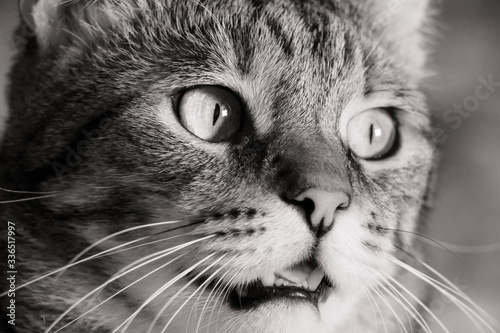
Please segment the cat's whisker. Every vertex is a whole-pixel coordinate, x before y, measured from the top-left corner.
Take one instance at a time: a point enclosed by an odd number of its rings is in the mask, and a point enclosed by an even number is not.
[[[56,195],[61,193],[61,191],[53,192],[55,191],[49,192],[41,192],[23,191],[13,190],[0,187],[0,191],[9,192],[7,193],[24,194],[30,194],[45,195],[49,195],[51,194]]]
[[[236,272],[238,273],[235,273],[232,280],[230,280],[220,294],[216,301],[212,310],[214,310],[218,301],[220,296],[220,301],[216,319],[215,318],[216,324],[216,331],[219,332],[218,328],[221,309],[222,309],[222,305],[224,304],[224,300],[228,297],[230,292],[231,292],[231,287],[233,280],[237,275],[240,272]],[[210,322],[212,316],[212,312],[208,322]]]
[[[177,298],[181,293],[202,276],[210,269],[218,263],[221,259],[225,257],[224,255],[217,259],[211,264],[204,269],[193,278],[181,288],[171,297],[169,299],[158,312],[151,322],[147,331],[147,333],[151,333],[154,327],[160,318],[167,309]],[[167,327],[171,323],[172,319],[176,316],[174,315],[171,320],[167,323]]]
[[[107,255],[112,255],[131,250],[138,248],[155,244],[161,242],[163,242],[177,238],[183,237],[183,235],[176,235],[178,236],[174,236],[142,244],[131,247],[114,252],[106,254]],[[134,266],[140,263],[158,255],[158,252],[151,254],[141,258],[126,266],[122,268],[112,276],[109,278],[111,279]],[[96,298],[104,288],[102,290],[96,293],[94,297]],[[182,244],[181,244],[177,246],[182,246]],[[170,248],[170,250],[172,249],[174,248]]]
[[[75,266],[92,260],[101,258],[107,256],[116,254],[157,243],[167,241],[178,237],[182,237],[182,235],[178,235],[150,242],[119,250],[117,250],[126,246],[133,244],[149,238],[150,237],[144,237],[122,244],[109,249],[98,253],[91,256],[75,262],[70,265],[66,265],[29,281],[17,287],[17,289],[25,288],[27,286],[33,283],[35,283],[41,280],[57,273]],[[0,297],[4,296],[7,293],[2,293],[4,294],[0,294]],[[60,278],[60,274],[57,278]]]
[[[217,275],[225,266],[223,266],[218,269],[206,280],[193,292],[177,310],[172,316],[165,326],[160,333],[165,333],[167,329],[174,319],[188,302],[191,298],[195,295]],[[203,274],[222,260],[227,255],[222,255],[221,257],[201,272],[194,278],[184,287],[177,293],[179,293],[186,288],[193,282],[200,278]],[[171,298],[171,300],[164,307],[160,312],[160,315],[175,298],[177,294]],[[152,333],[149,330],[148,333]]]
[[[132,263],[125,267],[134,267],[129,269],[121,269],[124,271],[119,274],[116,274],[109,279],[104,283],[94,289],[83,297],[69,308],[60,316],[56,320],[46,331],[47,333],[70,312],[79,305],[86,299],[95,293],[100,291],[112,282],[138,269],[178,251],[195,244],[212,237],[211,236],[189,242],[151,254]],[[111,296],[75,319],[58,330],[57,332],[73,323],[97,308],[125,290],[139,282],[159,270],[167,266],[185,254],[183,254],[160,266],[137,280],[123,288]]]
[[[218,279],[218,280],[213,288],[210,292],[204,304],[200,314],[196,330],[196,333],[198,333],[200,328],[201,322],[206,310],[207,304],[209,304],[209,300],[211,302],[210,298],[213,293],[216,292],[217,294],[219,286],[221,285],[223,280],[230,272],[228,269],[228,271],[224,273],[220,279]]]
[[[141,306],[121,324],[112,331],[112,333],[116,333],[121,329],[121,333],[125,333],[133,321],[142,310],[152,301],[167,289],[174,284],[179,280],[191,272],[206,261],[214,256],[216,254],[210,254],[206,256],[206,257],[182,272],[165,284],[161,287],[143,302]]]
[[[365,288],[365,292],[366,291],[368,296],[371,300],[375,306],[381,318],[385,333],[388,333],[387,326],[386,322],[381,310],[372,293],[369,289]]]
[[[378,288],[378,285],[371,289],[374,291],[385,304],[394,316],[394,317],[398,323],[398,325],[402,328],[405,333],[409,333],[405,326],[398,315],[394,309],[390,304],[383,294]]]
[[[214,297],[213,296],[214,304],[210,312],[210,315],[208,321],[206,325],[207,329],[208,330],[212,321],[212,317],[215,309],[222,295],[225,294],[225,290],[230,288],[231,285],[234,280],[239,273],[241,272],[242,268],[239,268],[233,275],[225,285],[220,285]],[[221,301],[220,306],[222,306],[223,301]]]
[[[35,197],[30,198],[18,199],[4,201],[0,201],[0,204],[6,204],[23,202],[28,201],[38,200],[47,198],[51,198],[56,196],[59,194],[49,194],[51,195],[46,195]]]
[[[381,230],[383,230],[396,233],[403,233],[410,234],[414,236],[418,236],[420,240],[424,240],[435,246],[439,247],[447,251],[451,254],[457,259],[459,259],[456,255],[438,240],[437,240],[430,236],[420,233],[416,231],[411,231],[400,229],[392,228],[380,227]]]
[[[455,253],[470,254],[482,254],[500,252],[500,243],[495,243],[483,245],[462,245],[450,243],[442,241],[439,241],[441,244],[451,251]],[[427,242],[426,238],[422,240]],[[430,242],[428,243],[432,245],[434,243]]]
[[[185,333],[189,333],[189,325],[191,322],[191,318],[194,316],[194,318],[199,318],[199,313],[198,315],[199,307],[202,305],[199,303],[200,299],[207,290],[209,286],[210,283],[214,281],[215,277],[213,273],[207,280],[208,281],[210,282],[204,283],[203,282],[203,286],[200,286],[201,290],[199,292],[195,291],[193,295],[197,293],[198,295],[194,301],[186,321],[187,325],[186,326]],[[218,273],[223,269],[221,268],[217,270],[217,274]],[[194,315],[193,314],[194,311]]]
[[[455,253],[474,254],[479,254],[492,253],[500,251],[500,243],[494,243],[485,245],[469,246],[462,245],[450,243],[444,241],[438,240],[432,237],[418,232],[399,229],[385,228],[380,229],[389,231],[407,233],[420,237],[418,239],[430,245],[441,248],[445,250],[455,257],[457,260],[461,262]]]
[[[233,257],[223,264],[219,269],[206,279],[206,281],[200,286],[201,290],[198,294],[198,296],[194,302],[194,303],[188,316],[187,322],[189,323],[193,312],[196,308],[197,305],[200,298],[209,286],[214,280],[217,274],[218,274],[224,269],[229,266],[229,265],[235,258]],[[230,271],[226,271],[219,280],[224,278],[228,273]],[[186,333],[188,333],[188,326],[186,326]],[[195,316],[197,315],[196,311],[195,312]]]
[[[102,256],[102,251],[97,258],[101,258],[103,256],[113,255],[124,252],[132,250],[139,248],[148,246],[163,242],[165,242],[176,238],[180,238],[184,236],[185,235],[175,235],[177,236],[173,236],[145,243],[126,248],[124,249],[118,250],[114,252],[110,252],[103,255]],[[145,237],[140,240],[143,240],[150,237]]]
[[[417,259],[425,268],[429,270],[448,284],[450,288],[451,288],[465,299],[478,311],[485,317],[494,325],[497,330],[500,330],[500,323],[487,312],[476,304],[473,300],[442,274],[431,266],[421,260]]]
[[[391,276],[389,274],[385,273],[384,275],[391,281],[400,288],[408,294],[415,302],[431,316],[446,333],[450,333],[448,329],[446,327],[432,311],[412,292],[401,283]]]
[[[377,315],[377,314],[374,303],[372,299],[369,294],[368,289],[365,287],[362,288],[371,306],[373,317],[376,321],[375,326],[376,328],[376,332],[374,333],[378,333],[379,322],[379,318]]]
[[[210,317],[208,323],[204,326],[207,328],[207,332],[210,332],[210,325],[214,324],[215,326],[215,332],[230,332],[230,328],[235,326],[233,324],[238,321],[234,317],[230,317],[225,319],[222,326],[220,328],[220,313],[223,302],[224,297],[228,297],[227,296],[226,292],[221,292],[221,293],[218,298],[222,298],[221,302],[217,305],[217,303],[213,303],[215,304],[212,306],[211,316],[218,307],[217,315],[215,319],[213,321],[211,318],[212,316]],[[230,327],[227,330],[226,327]]]
[[[468,302],[473,306],[479,308],[478,312],[484,312],[484,310],[480,309],[477,305],[461,292],[459,292],[447,286],[410,266],[395,258],[389,257],[389,259],[402,268],[406,270],[427,283],[439,291],[445,296],[463,312],[481,332],[484,332],[483,328],[478,324],[480,323],[484,325],[487,329],[493,333],[497,332],[482,316],[477,313],[468,305],[464,301],[464,300]]]
[[[473,301],[466,295],[457,287],[443,276],[429,266],[423,262],[419,260],[420,263],[428,268],[432,269],[431,271],[446,281],[452,288],[442,283],[420,271],[396,259],[395,260],[399,262],[399,265],[437,289],[439,291],[442,293],[456,305],[459,307],[463,306],[468,311],[464,312],[468,317],[470,313],[471,314],[482,322],[486,326],[490,326],[480,315],[475,312],[466,304],[462,301],[466,301],[484,316],[497,325],[498,325],[494,319],[490,317],[488,313],[482,309]],[[489,329],[493,330],[492,328]]]
[[[387,281],[383,281],[384,283],[379,285],[380,289],[381,288],[393,299],[401,306],[405,314],[406,318],[406,323],[408,323],[411,333],[414,333],[412,322],[410,318],[410,316],[416,320],[416,319],[412,311],[408,307],[401,299],[401,297],[397,294],[391,289],[386,287],[386,285],[389,285]],[[403,299],[407,300],[404,297],[403,298]]]
[[[420,326],[424,331],[428,333],[432,333],[432,331],[427,321],[420,313],[410,301],[407,297],[406,297],[391,283],[387,280],[386,279],[386,283],[390,288],[391,290],[399,296],[399,299],[403,299],[409,308],[410,313],[412,317]]]
[[[190,252],[185,253],[180,255],[147,274],[130,284],[120,290],[85,312],[63,326],[53,333],[56,333],[60,331],[74,323],[110,300],[119,294],[140,281],[159,270],[167,266],[180,258]],[[70,312],[79,305],[86,299],[96,292],[104,288],[116,279],[108,280],[103,284],[90,292],[83,297],[76,303],[74,304],[68,309],[60,316],[56,320],[44,333],[48,333],[54,327]],[[150,262],[157,260],[162,258],[156,258]],[[137,266],[138,269],[143,266]],[[118,277],[121,277],[126,274],[123,274]],[[131,270],[126,273],[129,273],[133,270]]]
[[[222,285],[220,285],[217,291],[212,299],[213,301],[213,307],[210,302],[209,306],[211,309],[209,318],[208,323],[211,323],[214,312],[218,305],[222,305],[224,298],[223,294],[224,295],[226,294],[226,290],[228,290],[233,281],[237,274],[237,272],[235,272],[231,278],[226,284]],[[219,304],[219,299],[221,299],[221,301]],[[216,320],[213,322],[216,322],[217,318]]]
[[[41,280],[58,273],[72,267],[91,260],[105,256],[108,253],[112,251],[126,246],[132,244],[136,243],[146,238],[146,237],[132,241],[128,242],[107,250],[99,253],[92,256],[79,261],[68,264],[57,269],[51,271],[20,285],[15,289],[21,289],[26,287]],[[7,292],[0,294],[0,297],[6,296]]]
[[[385,277],[377,271],[376,273],[384,282],[390,289],[390,290],[382,284],[381,287],[392,296],[397,296],[398,299],[394,298],[400,305],[407,309],[412,317],[420,326],[424,330],[428,333],[432,333],[431,330],[426,321],[412,303],[392,284],[389,280],[390,275],[386,274],[388,276]],[[412,331],[413,333],[413,328],[411,325]],[[402,300],[404,300],[404,304]]]
[[[205,223],[204,219],[199,221],[191,222],[185,225],[167,229],[162,231],[157,232],[151,235],[150,237],[157,236],[165,233],[169,233],[174,231],[179,230],[186,228],[192,227],[196,225]],[[190,233],[190,235],[195,236],[193,235],[197,235],[193,233]],[[202,236],[206,235],[207,234],[203,234]]]
[[[178,221],[170,221],[158,222],[142,225],[137,226],[125,229],[114,233],[105,237],[104,237],[90,245],[75,256],[67,265],[70,265],[76,261],[86,253],[92,249],[108,240],[123,234],[142,229],[151,228],[160,226],[173,224],[182,222],[177,220]],[[61,273],[62,274],[65,272]]]
[[[469,297],[461,290],[445,277],[437,271],[417,257],[406,251],[404,249],[398,248],[416,260],[422,265],[446,282],[449,286],[444,284],[416,269],[410,266],[407,266],[414,270],[415,273],[421,274],[434,283],[451,293],[451,297],[458,297],[457,301],[464,300],[471,305],[487,319],[499,330],[500,324],[485,311],[480,307]],[[391,258],[392,261],[395,258]]]
[[[442,274],[438,272],[438,271],[428,264],[419,259],[418,260],[422,265],[433,273],[444,281],[457,293],[467,301],[478,311],[487,319],[492,323],[496,330],[500,330],[500,323],[487,312],[478,305],[468,296],[454,284],[449,280]]]
[[[407,301],[405,297],[401,297],[397,294],[391,289],[385,286],[390,284],[386,281],[383,282],[385,283],[380,285],[380,287],[385,291],[399,304],[400,304],[404,311],[406,316],[407,322],[409,325],[411,332],[411,333],[415,333],[414,332],[413,326],[411,318],[415,319],[416,320],[414,315],[412,311],[401,299],[402,298],[406,301]]]

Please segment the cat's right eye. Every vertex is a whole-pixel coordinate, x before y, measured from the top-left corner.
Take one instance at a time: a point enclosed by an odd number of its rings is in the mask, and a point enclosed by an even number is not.
[[[204,140],[212,142],[220,142],[229,140],[241,129],[243,120],[241,103],[237,96],[227,89],[215,86],[203,86],[194,88],[185,92],[181,97],[177,105],[177,111],[181,124],[191,133]]]

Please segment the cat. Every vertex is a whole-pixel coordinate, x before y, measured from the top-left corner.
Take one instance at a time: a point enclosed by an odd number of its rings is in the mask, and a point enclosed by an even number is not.
[[[351,332],[430,332],[429,323],[435,318],[428,306],[432,287],[451,293],[426,279],[423,252],[415,238],[425,231],[425,211],[430,202],[435,176],[436,154],[425,96],[418,90],[426,71],[426,32],[432,6],[428,1],[341,0],[233,0],[227,1],[113,0],[21,0],[20,7],[19,50],[10,74],[9,101],[10,113],[1,147],[0,187],[3,226],[9,226],[15,240],[15,297],[2,290],[2,309],[8,318],[10,300],[15,299],[15,323],[4,328],[14,332]]]

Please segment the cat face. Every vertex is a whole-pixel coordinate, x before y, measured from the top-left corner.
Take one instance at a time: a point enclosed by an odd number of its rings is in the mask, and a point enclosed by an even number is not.
[[[39,1],[27,22],[39,35],[27,45],[28,53],[21,55],[12,75],[11,102],[13,110],[8,131],[3,150],[11,158],[9,164],[33,188],[58,194],[28,209],[44,211],[51,228],[40,234],[40,221],[27,226],[34,251],[43,250],[54,262],[32,263],[34,275],[63,265],[90,244],[109,255],[68,269],[58,282],[58,290],[48,293],[43,281],[28,287],[26,299],[46,299],[53,307],[45,314],[53,320],[94,288],[106,284],[99,296],[93,295],[74,308],[56,327],[85,313],[91,304],[105,303],[72,325],[109,331],[119,327],[138,332],[155,331],[266,332],[326,332],[349,323],[354,307],[385,274],[394,275],[396,270],[389,257],[402,255],[400,250],[413,242],[409,233],[418,229],[419,215],[428,192],[434,154],[424,101],[417,89],[422,56],[416,27],[404,32],[404,42],[390,37],[407,8],[383,21],[378,3],[296,2],[187,2],[183,4],[147,1],[126,4],[82,2],[65,6],[53,6],[57,1]],[[55,255],[70,238],[71,245],[64,258]],[[27,124],[20,120],[20,109],[32,119]],[[129,228],[134,228],[101,242],[104,238]],[[409,0],[410,8],[424,10]]]

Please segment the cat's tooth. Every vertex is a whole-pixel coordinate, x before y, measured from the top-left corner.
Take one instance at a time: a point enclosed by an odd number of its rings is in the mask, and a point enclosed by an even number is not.
[[[276,279],[274,286],[279,287],[284,285],[285,281],[283,279],[277,278],[279,279]]]
[[[324,277],[325,274],[324,273],[322,269],[318,268],[317,268],[312,272],[311,272],[306,281],[308,283],[309,287],[308,289],[313,290],[313,291],[316,290]]]
[[[261,276],[261,281],[263,285],[267,287],[271,287],[275,284],[276,278],[274,274],[275,273],[269,273],[271,274],[267,274],[262,277]]]
[[[305,279],[304,281],[303,281],[298,285],[302,288],[305,289],[310,290],[311,288],[309,284]]]

